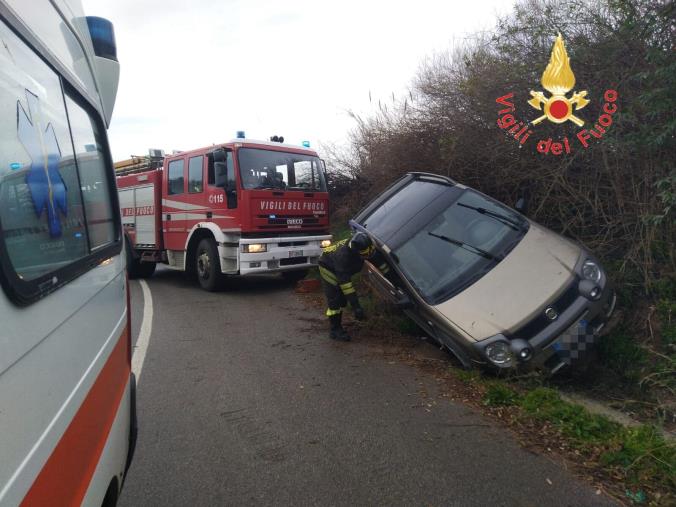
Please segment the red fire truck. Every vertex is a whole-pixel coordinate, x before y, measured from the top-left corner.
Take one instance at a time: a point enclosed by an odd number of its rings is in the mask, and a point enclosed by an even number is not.
[[[303,277],[309,267],[316,266],[322,247],[330,245],[329,222],[329,205],[324,164],[315,151],[308,148],[273,142],[237,138],[227,143],[169,155],[151,152],[142,164],[132,164],[126,169],[118,167],[117,179],[123,226],[129,246],[129,271],[131,276],[146,277],[153,273],[158,262],[171,268],[196,274],[200,284],[205,290],[217,290],[227,276],[277,272],[292,279]]]

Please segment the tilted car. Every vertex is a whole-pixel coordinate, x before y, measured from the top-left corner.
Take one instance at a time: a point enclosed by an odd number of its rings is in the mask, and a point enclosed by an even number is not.
[[[426,173],[409,173],[392,185],[350,220],[351,228],[368,233],[391,268],[384,276],[378,267],[366,262],[367,278],[379,294],[407,314],[436,341],[450,350],[465,367],[480,365],[502,368],[529,366],[544,368],[553,372],[580,359],[591,346],[614,311],[616,298],[602,266],[587,250],[528,219],[523,215],[485,195],[445,177]]]

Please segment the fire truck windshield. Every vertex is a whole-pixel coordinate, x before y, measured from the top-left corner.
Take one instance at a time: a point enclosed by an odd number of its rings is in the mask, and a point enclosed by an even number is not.
[[[238,156],[241,180],[243,189],[281,189],[287,191],[326,191],[326,184],[321,162],[318,157],[308,155],[278,151],[248,148],[240,148]]]

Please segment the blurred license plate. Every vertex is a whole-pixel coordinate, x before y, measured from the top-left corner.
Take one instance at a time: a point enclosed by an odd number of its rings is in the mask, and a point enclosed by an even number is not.
[[[290,218],[288,219],[287,220],[287,225],[302,225],[303,223],[303,219],[301,218]]]
[[[584,354],[586,350],[593,346],[595,338],[587,320],[582,319],[571,326],[552,344],[552,348],[556,351],[560,359],[564,362],[569,364],[573,361],[578,359]]]
[[[289,256],[290,258],[297,257],[302,257],[303,255],[303,251],[301,250],[297,250],[295,251],[289,251]]]

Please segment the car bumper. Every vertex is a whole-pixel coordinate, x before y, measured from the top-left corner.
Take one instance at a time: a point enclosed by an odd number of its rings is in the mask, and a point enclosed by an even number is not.
[[[548,325],[531,336],[519,336],[519,341],[527,345],[532,351],[530,358],[526,361],[520,361],[515,358],[509,363],[502,365],[494,365],[487,358],[485,352],[487,346],[496,341],[504,341],[510,344],[515,343],[515,337],[500,335],[472,344],[472,353],[477,363],[491,365],[503,368],[528,367],[540,368],[554,372],[583,358],[586,352],[591,349],[615,310],[617,298],[611,285],[607,282],[598,300],[593,301],[580,295]]]
[[[602,332],[615,311],[617,297],[613,288],[607,288],[600,300],[583,308],[582,313],[573,316],[563,331],[557,334],[547,335],[540,337],[537,343],[538,348],[534,360],[533,366],[548,370],[553,373],[566,366],[570,366],[583,359],[589,350],[593,348]]]

